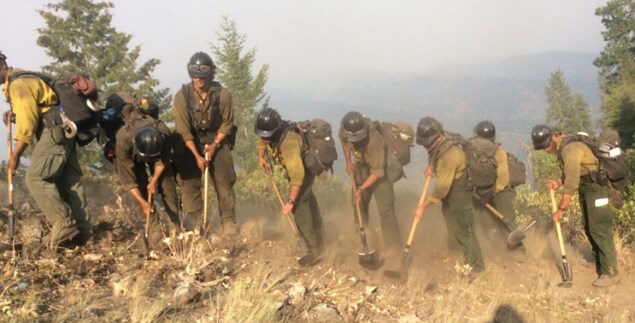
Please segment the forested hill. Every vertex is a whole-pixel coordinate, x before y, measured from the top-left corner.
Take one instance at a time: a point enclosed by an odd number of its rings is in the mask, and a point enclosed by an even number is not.
[[[511,132],[517,135],[527,133],[535,123],[544,122],[546,105],[545,87],[552,71],[556,69],[562,70],[572,93],[581,93],[589,104],[595,117],[598,113],[599,97],[597,70],[592,63],[597,54],[562,52],[553,52],[513,57],[497,61],[471,65],[439,68],[419,73],[388,73],[369,71],[306,73],[285,77],[284,82],[271,83],[268,91],[271,96],[271,105],[280,109],[286,119],[303,119],[320,116],[334,123],[336,128],[342,115],[349,110],[358,110],[373,118],[380,118],[388,120],[408,120],[414,125],[423,115],[432,115],[444,123],[448,129],[469,135],[474,124],[483,119],[489,119],[496,123],[500,133]]]

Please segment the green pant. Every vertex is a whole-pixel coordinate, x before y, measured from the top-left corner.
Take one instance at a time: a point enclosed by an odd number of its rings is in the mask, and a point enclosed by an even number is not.
[[[235,221],[235,195],[233,187],[236,181],[236,175],[234,167],[233,157],[228,145],[224,144],[217,151],[210,164],[210,176],[211,182],[214,186],[216,193],[221,220],[224,222],[228,220]]]
[[[296,224],[301,235],[304,239],[308,247],[312,252],[321,253],[324,247],[324,240],[323,235],[324,231],[323,227],[323,223],[316,197],[312,191],[312,187],[315,177],[307,171],[303,180],[297,200],[293,209],[294,217]]]
[[[581,181],[579,189],[579,194],[583,218],[583,224],[587,238],[591,244],[593,253],[596,263],[596,271],[599,275],[603,274],[614,275],[618,273],[616,250],[614,241],[613,222],[613,215],[608,200],[608,188],[594,183]]]
[[[374,196],[377,207],[379,212],[384,240],[386,245],[392,248],[402,248],[401,234],[395,214],[395,209],[394,207],[395,199],[393,187],[393,183],[388,180],[387,176],[380,178],[370,187],[362,192],[362,199],[360,205],[363,221],[366,226],[369,221],[369,213],[368,211],[371,198]],[[355,214],[355,220],[358,224],[356,212]],[[353,206],[355,212],[355,206]]]
[[[220,216],[222,221],[235,221],[235,194],[233,189],[236,179],[236,175],[231,151],[227,145],[223,144],[217,151],[214,157],[210,163],[210,184],[214,186],[216,192]],[[181,189],[183,210],[186,215],[184,223],[185,228],[189,231],[196,227],[202,223],[203,203],[201,190],[204,182],[200,171],[196,166],[193,156],[188,152],[184,158],[184,163],[175,163],[175,170],[177,174],[177,179]],[[210,218],[207,223],[211,223]]]
[[[474,272],[480,272],[484,270],[484,263],[479,243],[474,228],[474,211],[471,191],[467,190],[467,183],[462,179],[454,181],[449,193],[442,201],[442,211],[448,230],[449,237],[455,240],[463,251],[464,255],[464,262],[472,267]]]
[[[87,236],[91,234],[91,228],[87,211],[87,206],[83,188],[80,181],[82,173],[76,154],[75,139],[62,138],[60,143],[56,143],[53,138],[53,131],[44,128],[30,157],[30,164],[26,173],[25,179],[28,190],[44,214],[51,227],[51,232],[61,232],[67,228],[77,227],[82,235]]]
[[[514,205],[514,200],[517,192],[511,187],[507,187],[502,191],[494,195],[494,197],[488,202],[491,206],[504,216],[505,220],[513,226],[515,226],[516,213]],[[484,206],[481,202],[475,201],[476,212],[481,220],[479,223],[486,229],[490,229],[492,227],[497,227],[497,240],[506,241],[507,239],[507,235],[514,229],[511,229],[501,220]]]

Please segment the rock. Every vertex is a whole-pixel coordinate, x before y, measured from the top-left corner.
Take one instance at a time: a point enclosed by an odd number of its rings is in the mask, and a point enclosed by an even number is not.
[[[304,297],[306,293],[306,289],[303,285],[303,284],[299,282],[294,282],[291,286],[287,293],[289,296],[289,303],[293,305],[297,305],[301,303],[304,299]]]
[[[375,286],[366,286],[365,289],[365,293],[364,293],[367,298],[377,291],[377,287]]]
[[[343,321],[343,320],[338,311],[334,308],[325,303],[320,303],[312,309],[313,318],[313,322],[328,322]]]
[[[18,292],[22,292],[26,291],[29,285],[29,283],[25,281],[20,281],[19,284],[18,282],[14,288],[14,290]]]
[[[98,261],[103,258],[103,255],[101,254],[96,254],[91,253],[83,255],[83,259],[86,261]]]
[[[401,316],[398,320],[398,322],[401,323],[416,323],[423,322],[422,320],[418,318],[416,314],[407,314],[409,315]]]
[[[173,297],[175,307],[176,306],[183,306],[195,300],[200,294],[197,288],[189,282],[185,282],[180,285],[176,288]]]

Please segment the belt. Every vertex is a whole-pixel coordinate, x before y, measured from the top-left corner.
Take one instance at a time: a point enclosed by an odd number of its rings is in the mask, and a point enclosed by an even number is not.
[[[590,172],[590,173],[586,175],[580,176],[580,181],[582,182],[589,183],[593,183],[598,182],[598,178],[599,172],[597,171],[593,171],[595,172]]]

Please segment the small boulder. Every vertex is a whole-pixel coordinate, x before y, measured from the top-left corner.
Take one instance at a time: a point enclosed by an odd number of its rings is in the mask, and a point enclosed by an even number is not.
[[[343,321],[343,320],[338,311],[334,308],[325,303],[321,303],[316,306],[312,309],[313,318],[313,322],[332,322]]]
[[[175,307],[176,306],[183,306],[187,304],[196,300],[200,293],[196,287],[192,283],[186,282],[181,284],[176,288],[173,297]]]
[[[303,285],[303,284],[299,282],[296,282],[291,284],[291,288],[289,289],[287,293],[289,296],[289,303],[293,305],[297,305],[301,303],[304,299],[304,297],[306,293],[306,289]]]

